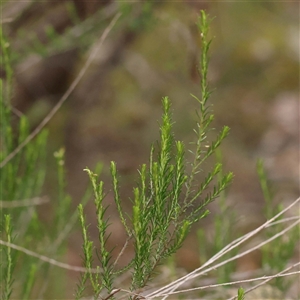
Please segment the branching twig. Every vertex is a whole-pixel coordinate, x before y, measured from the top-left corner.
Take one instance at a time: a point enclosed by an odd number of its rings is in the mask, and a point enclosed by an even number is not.
[[[299,265],[300,263],[300,262],[299,262],[295,264],[274,275],[272,276],[268,276],[261,279],[267,279],[262,282],[244,291],[245,294],[248,293],[253,290],[265,284],[274,278],[291,275],[298,274],[300,273],[300,271],[293,272],[289,273],[284,273],[295,267]],[[235,300],[237,298],[236,296],[229,299],[227,300]]]
[[[297,262],[283,271],[274,275],[258,277],[247,279],[229,282],[218,284],[214,284],[203,286],[177,291],[167,294],[167,296],[174,295],[174,294],[187,293],[195,291],[202,290],[210,288],[217,288],[217,287],[233,285],[238,284],[250,282],[261,280],[265,280],[264,283],[266,283],[266,278],[269,282],[269,280],[280,277],[284,277],[293,275],[300,274],[300,271],[296,271],[288,273],[284,273],[287,271],[300,265],[300,262]],[[227,300],[233,300],[236,298],[231,298]],[[253,288],[251,288],[252,292]],[[250,288],[249,291],[250,293]]]
[[[172,292],[178,288],[181,285],[187,281],[200,276],[218,268],[228,263],[244,256],[252,252],[257,249],[261,248],[264,245],[270,242],[280,236],[281,236],[288,231],[297,225],[300,224],[300,220],[298,220],[292,224],[282,231],[263,242],[250,249],[239,254],[235,256],[209,268],[204,270],[204,271],[198,273],[196,272],[193,274],[188,274],[185,279],[181,281],[171,289],[168,293]],[[158,294],[161,296],[161,293]],[[166,297],[162,298],[165,299]]]
[[[164,294],[172,292],[185,282],[210,271],[240,257],[245,255],[259,248],[263,245],[271,241],[284,233],[293,227],[300,223],[299,219],[291,225],[279,233],[275,235],[266,241],[246,251],[227,260],[205,270],[201,272],[200,271],[209,265],[210,265],[218,259],[250,238],[267,227],[276,219],[295,205],[300,202],[300,197],[290,205],[284,209],[272,218],[251,232],[247,234],[242,237],[237,239],[228,245],[203,265],[192,272],[159,289],[152,293],[146,297],[152,298],[161,296]]]

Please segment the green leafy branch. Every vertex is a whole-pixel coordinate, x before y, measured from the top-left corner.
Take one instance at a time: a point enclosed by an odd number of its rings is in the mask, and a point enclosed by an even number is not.
[[[173,123],[171,109],[171,102],[167,96],[162,99],[163,114],[160,129],[160,139],[157,146],[151,146],[149,165],[143,164],[139,171],[139,180],[137,186],[133,188],[132,213],[127,219],[121,203],[118,174],[115,162],[111,162],[111,171],[114,199],[119,216],[128,236],[134,246],[134,259],[122,270],[115,270],[115,265],[110,264],[111,250],[107,250],[106,243],[110,235],[108,231],[109,225],[105,215],[107,207],[104,207],[103,200],[105,196],[103,190],[103,182],[97,183],[96,176],[89,169],[85,169],[88,173],[94,190],[95,202],[98,224],[100,247],[100,259],[102,267],[100,286],[96,286],[95,275],[89,274],[90,281],[97,296],[104,287],[110,294],[113,288],[113,279],[116,274],[133,268],[131,290],[136,291],[146,286],[153,275],[157,266],[177,251],[182,245],[193,224],[208,215],[207,205],[217,198],[232,180],[233,173],[222,174],[222,163],[217,162],[211,172],[207,173],[202,183],[197,185],[197,175],[201,170],[202,164],[215,152],[229,132],[229,128],[225,126],[216,138],[209,146],[206,140],[208,132],[212,130],[211,125],[214,118],[208,101],[211,93],[209,90],[207,78],[209,58],[208,53],[211,42],[208,37],[209,19],[205,12],[201,11],[198,26],[201,33],[202,47],[199,70],[201,77],[201,98],[192,95],[199,104],[198,119],[196,132],[196,148],[190,174],[186,170],[187,164],[185,156],[185,146],[183,142],[175,140],[173,130]],[[79,211],[84,241],[84,259],[86,268],[90,270],[92,261],[92,242],[88,241],[82,209],[79,205]],[[84,285],[88,277],[86,274],[83,278],[82,285]]]

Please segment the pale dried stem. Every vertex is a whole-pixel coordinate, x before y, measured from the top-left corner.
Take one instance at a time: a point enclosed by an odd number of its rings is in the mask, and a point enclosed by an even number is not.
[[[248,293],[253,290],[265,284],[271,280],[278,277],[282,277],[291,275],[300,274],[300,271],[291,272],[289,273],[284,273],[295,267],[300,265],[300,262],[298,262],[293,265],[276,274],[272,276],[267,276],[260,279],[265,279],[264,281],[246,290],[245,289],[245,294]],[[234,300],[238,297],[236,296],[229,299],[227,300]],[[258,280],[260,280],[259,278]]]
[[[50,201],[49,197],[45,196],[41,197],[35,197],[30,199],[18,200],[14,200],[10,201],[0,200],[0,208],[15,208],[31,206],[41,205],[49,202]]]
[[[300,197],[290,205],[284,209],[275,216],[251,232],[247,234],[242,237],[237,239],[228,245],[199,268],[188,274],[163,287],[148,295],[147,296],[148,299],[161,296],[173,292],[181,285],[187,281],[204,274],[221,266],[227,263],[243,256],[249,253],[280,236],[295,226],[299,224],[300,220],[299,219],[288,227],[280,232],[269,239],[250,249],[223,262],[220,263],[201,272],[200,271],[210,265],[218,259],[247,240],[267,227],[276,219],[284,213],[290,209],[300,201]]]
[[[238,284],[251,282],[260,280],[264,280],[264,283],[260,283],[260,284],[255,287],[257,287],[262,284],[266,283],[266,280],[271,280],[275,278],[288,276],[300,274],[300,271],[296,271],[288,273],[284,273],[287,272],[287,271],[300,265],[300,262],[297,262],[283,271],[273,275],[258,277],[247,279],[235,281],[225,283],[217,284],[206,285],[204,286],[194,288],[182,290],[173,292],[166,295],[164,296],[168,296],[176,294],[184,293],[188,293],[192,292],[206,289],[211,288],[217,288],[219,287],[233,285]],[[227,299],[229,300],[233,300],[236,298],[232,297],[234,298]],[[250,291],[250,289],[246,291]],[[253,290],[252,287],[251,290]]]
[[[0,239],[0,244],[11,248],[24,253],[27,255],[38,258],[38,259],[61,268],[77,272],[85,272],[98,273],[102,270],[98,269],[88,269],[78,266],[74,266],[64,263],[58,261],[48,257],[36,253],[23,247],[4,241]]]

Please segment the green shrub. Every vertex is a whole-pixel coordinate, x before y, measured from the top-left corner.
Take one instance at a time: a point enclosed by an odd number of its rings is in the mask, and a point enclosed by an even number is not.
[[[234,261],[246,253],[238,253],[237,248],[240,244],[267,227],[266,242],[248,251],[263,247],[264,266],[278,272],[275,276],[268,278],[264,283],[276,276],[276,284],[284,292],[289,286],[281,276],[288,261],[299,238],[297,221],[287,228],[282,227],[286,219],[274,222],[288,209],[299,202],[298,198],[289,208],[274,207],[268,188],[262,162],[258,162],[258,171],[262,188],[266,199],[266,217],[268,221],[256,230],[231,242],[228,237],[222,239],[222,229],[234,230],[232,221],[234,214],[226,205],[224,191],[234,177],[232,173],[223,173],[221,160],[217,150],[230,131],[226,125],[211,143],[208,138],[214,117],[210,102],[210,91],[207,79],[209,60],[209,50],[211,41],[208,34],[210,19],[202,10],[198,24],[202,45],[199,72],[201,76],[201,96],[192,95],[198,106],[193,149],[187,149],[183,142],[176,140],[173,131],[172,107],[168,96],[162,99],[163,112],[160,128],[160,141],[151,147],[148,164],[140,166],[138,184],[133,188],[132,207],[131,215],[127,215],[124,210],[120,193],[117,163],[111,162],[110,168],[115,205],[121,222],[127,234],[127,240],[117,259],[118,260],[129,243],[134,246],[134,255],[131,261],[121,269],[117,268],[117,261],[112,259],[112,249],[107,247],[107,242],[110,237],[110,221],[104,201],[106,194],[103,181],[97,179],[101,168],[99,164],[94,171],[86,168],[91,184],[78,208],[79,219],[83,238],[83,257],[84,267],[75,267],[56,261],[53,257],[62,255],[66,250],[65,240],[76,222],[77,212],[70,214],[70,205],[71,199],[65,190],[64,148],[55,153],[58,180],[57,201],[53,203],[54,225],[48,230],[40,220],[35,206],[48,200],[35,196],[40,194],[46,172],[45,159],[47,135],[47,130],[41,131],[34,141],[25,115],[21,117],[17,126],[13,125],[10,105],[13,73],[10,60],[9,45],[1,31],[1,46],[6,77],[5,82],[1,81],[0,105],[1,119],[1,174],[1,213],[5,216],[1,220],[1,299],[12,299],[16,297],[29,300],[34,294],[39,298],[43,298],[53,272],[53,266],[82,272],[75,293],[75,298],[80,299],[91,291],[86,288],[91,287],[94,299],[109,299],[118,298],[121,292],[132,299],[145,299],[163,298],[180,293],[188,298],[191,292],[199,297],[201,290],[210,286],[198,286],[194,289],[178,290],[182,284],[212,270],[216,270],[219,283],[216,287],[235,284],[230,281],[235,269]],[[207,260],[201,267],[165,286],[154,291],[147,290],[151,282],[155,282],[158,268],[172,259],[173,255],[179,250],[194,224],[208,215],[208,205],[220,196],[221,215],[215,217],[215,243],[206,248],[213,249],[213,257]],[[84,207],[92,193],[96,210],[99,243],[97,268],[93,267],[94,247],[88,233],[88,222],[84,214]],[[204,180],[199,184],[197,174],[203,171],[203,166],[213,154],[217,154],[218,158],[211,171],[204,174]],[[265,245],[276,237],[280,237],[288,229],[293,229],[287,242]],[[125,273],[130,274],[129,290],[122,289],[118,284],[118,277]],[[63,274],[55,277],[54,292],[64,295],[64,287],[60,284]],[[251,289],[241,288],[232,297],[242,300]],[[199,229],[199,243],[208,245],[204,231]],[[187,161],[186,151],[190,151],[193,156],[192,161]],[[218,258],[223,258],[222,263],[214,264]],[[29,250],[34,242],[35,252]],[[49,37],[54,33],[48,30]]]

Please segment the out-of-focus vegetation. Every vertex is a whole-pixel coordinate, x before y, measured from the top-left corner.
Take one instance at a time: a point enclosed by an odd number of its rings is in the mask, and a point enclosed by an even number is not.
[[[184,141],[192,140],[189,130],[196,118],[195,111],[196,107],[189,94],[199,94],[199,78],[197,67],[199,58],[200,40],[195,23],[200,9],[206,9],[211,16],[217,16],[211,26],[213,38],[209,74],[210,86],[217,87],[212,96],[217,130],[224,124],[229,125],[231,132],[222,149],[223,162],[226,168],[233,171],[235,179],[226,197],[226,205],[234,208],[237,212],[234,221],[243,233],[263,222],[266,216],[263,212],[265,203],[256,172],[256,159],[263,157],[267,174],[275,190],[273,204],[286,206],[299,195],[299,2],[214,2],[208,3],[181,1],[175,3],[145,1],[137,2],[95,1],[55,1],[1,2],[2,17],[1,21],[2,31],[9,46],[10,57],[13,73],[12,108],[13,131],[21,115],[25,114],[29,119],[28,129],[33,130],[52,108],[76,77],[109,22],[118,11],[122,15],[80,83],[48,125],[49,135],[47,152],[48,172],[42,194],[51,198],[51,203],[39,206],[36,213],[46,226],[52,226],[57,199],[56,168],[53,162],[53,153],[63,145],[65,149],[67,191],[73,200],[70,204],[73,210],[84,195],[88,179],[82,168],[93,168],[100,160],[103,164],[102,175],[105,181],[109,181],[109,160],[117,161],[122,179],[122,193],[126,199],[132,195],[131,182],[137,178],[136,171],[146,159],[150,143],[158,139],[157,122],[160,118],[162,96],[168,95],[172,101],[174,110],[174,129],[178,137]],[[206,253],[199,253],[195,234],[188,239],[176,258],[176,265],[190,271],[199,265]],[[73,232],[70,237],[67,255],[68,263],[80,265],[81,239],[79,232]],[[251,271],[259,269],[262,265],[261,253],[257,252],[237,261],[236,271]],[[125,237],[114,211],[109,209],[114,239],[123,241]],[[55,297],[62,288],[50,286],[44,292],[44,297]],[[95,218],[90,218],[92,239],[97,237]],[[0,76],[4,81],[9,78],[5,66],[0,65]],[[212,230],[213,217],[203,224],[208,234]],[[223,210],[222,206],[212,205],[212,217]],[[87,216],[94,215],[94,206],[87,204]],[[114,199],[108,194],[106,201],[110,203]],[[296,293],[292,286],[289,293]],[[73,290],[65,293],[67,298]],[[209,162],[204,168],[211,168]],[[61,191],[61,200],[65,197]]]

